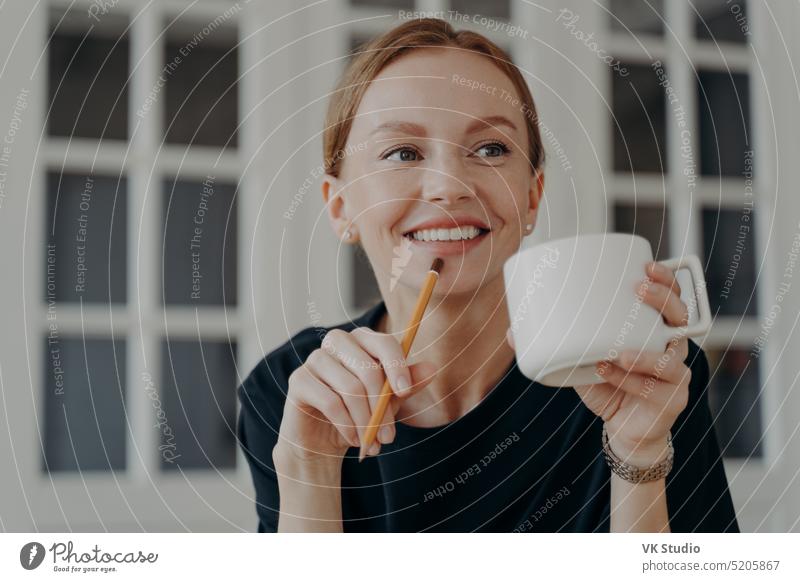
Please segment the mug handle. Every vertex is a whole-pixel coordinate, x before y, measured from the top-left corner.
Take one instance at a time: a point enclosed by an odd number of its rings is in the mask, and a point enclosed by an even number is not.
[[[659,261],[660,264],[672,270],[676,273],[679,269],[684,268],[688,269],[692,278],[692,288],[699,317],[695,324],[684,326],[667,326],[668,334],[667,341],[684,337],[693,337],[704,334],[710,329],[712,322],[710,307],[706,289],[706,283],[701,263],[697,255],[685,255],[687,256]]]

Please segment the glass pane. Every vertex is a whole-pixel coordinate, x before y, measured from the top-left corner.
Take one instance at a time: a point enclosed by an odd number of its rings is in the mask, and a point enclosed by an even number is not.
[[[757,295],[755,285],[756,273],[754,219],[754,211],[747,208],[740,210],[709,208],[703,208],[702,213],[704,255],[707,265],[705,274],[709,299],[712,312],[721,315],[756,315]]]
[[[509,20],[510,16],[510,0],[495,0],[488,2],[485,0],[450,0],[450,8],[458,13]],[[480,20],[476,23],[480,24]]]
[[[352,253],[353,297],[353,306],[357,309],[366,309],[374,305],[380,301],[381,297],[378,286],[372,267],[366,254],[363,250],[360,245],[349,245],[349,248]]]
[[[72,471],[123,470],[125,466],[127,424],[125,417],[125,341],[105,339],[83,339],[79,337],[59,337],[57,333],[45,338],[45,392],[42,402],[44,410],[44,446],[43,471]]]
[[[44,295],[47,301],[58,301],[104,303],[125,303],[127,291],[127,186],[125,178],[49,172],[47,176],[47,210],[45,230],[47,237]]]
[[[164,64],[161,77],[164,81],[164,120],[165,138],[168,143],[237,147],[238,101],[237,30],[229,23],[212,26],[206,22],[194,23],[179,21],[170,27],[165,45]]]
[[[235,306],[237,302],[237,251],[236,246],[238,227],[236,207],[236,185],[216,182],[212,176],[203,181],[166,180],[164,184],[163,207],[164,223],[162,261],[162,297],[165,305],[218,305]]]
[[[669,234],[668,216],[663,205],[653,204],[635,204],[624,202],[617,202],[614,206],[614,231],[619,232],[635,234],[642,236],[650,242],[656,260],[664,260],[670,257],[668,239]]]
[[[726,352],[711,350],[706,350],[712,379],[709,386],[709,402],[720,447],[725,457],[747,457],[751,455],[759,458],[762,454],[762,445],[760,441],[762,434],[759,370],[758,358],[750,358],[747,351],[739,349],[731,349]]]
[[[414,6],[414,0],[350,0],[350,4],[356,7],[379,8],[387,8],[413,10]]]
[[[128,106],[129,42],[124,30],[116,18],[109,18],[96,26],[82,10],[79,14],[70,12],[59,25],[58,29],[51,28],[52,37],[48,45],[48,95],[50,110],[47,119],[47,128],[50,135],[89,138],[127,139]]]
[[[716,0],[694,0],[693,4],[696,11],[695,20],[696,35],[699,39],[714,40],[720,42],[724,41],[744,43],[750,35],[750,26],[747,17],[745,0],[726,1]]]
[[[665,126],[666,106],[665,95],[655,71],[650,66],[626,63],[620,63],[630,74],[624,78],[611,70],[613,88],[612,105],[614,117],[613,123],[614,139],[614,170],[620,172],[666,172]]]
[[[176,340],[162,341],[162,402],[164,414],[159,423],[160,439],[161,467],[166,470],[208,468],[231,468],[235,466],[235,391],[237,379],[235,365],[236,344],[216,341]]]
[[[652,0],[645,2],[638,0],[610,0],[609,10],[614,15],[610,17],[611,29],[635,33],[645,33],[662,35],[664,28],[663,18],[664,10],[664,0]]]
[[[748,74],[738,73],[699,71],[698,104],[700,115],[700,166],[702,175],[713,176],[723,175],[732,176],[741,176],[752,171],[752,152],[749,144],[750,134],[749,111],[750,113]]]

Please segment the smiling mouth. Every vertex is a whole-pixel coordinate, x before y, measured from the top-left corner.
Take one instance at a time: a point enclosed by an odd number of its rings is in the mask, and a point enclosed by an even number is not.
[[[430,228],[415,230],[404,233],[404,237],[412,240],[424,242],[463,242],[472,240],[480,237],[490,230],[471,225],[451,228]]]

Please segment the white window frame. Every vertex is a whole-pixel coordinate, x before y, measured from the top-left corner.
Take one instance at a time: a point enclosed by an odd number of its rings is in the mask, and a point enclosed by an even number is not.
[[[0,269],[21,275],[18,283],[0,286],[0,309],[10,332],[0,335],[0,389],[4,410],[0,430],[14,436],[10,450],[0,449],[10,470],[0,473],[7,511],[0,516],[7,531],[129,529],[254,530],[256,519],[250,471],[238,448],[235,471],[192,471],[176,475],[158,470],[157,436],[140,375],[145,366],[159,382],[161,334],[192,336],[198,318],[204,337],[236,338],[240,380],[263,356],[301,328],[311,325],[305,294],[285,292],[307,288],[309,271],[316,283],[338,281],[340,295],[348,297],[350,277],[338,271],[336,238],[320,231],[314,254],[287,261],[286,250],[301,249],[313,230],[326,231],[320,196],[313,192],[290,226],[280,218],[299,183],[321,161],[319,108],[308,114],[275,120],[275,112],[291,112],[337,80],[334,68],[312,73],[322,55],[345,55],[351,33],[384,31],[389,24],[382,11],[351,9],[347,0],[332,0],[309,9],[290,0],[248,3],[230,22],[238,27],[240,82],[240,129],[238,149],[221,157],[216,176],[238,182],[238,305],[227,314],[214,308],[164,310],[160,303],[160,268],[144,269],[146,259],[158,258],[159,242],[153,237],[136,238],[140,225],[161,225],[161,176],[203,176],[216,159],[216,150],[199,148],[184,161],[181,146],[165,147],[158,156],[161,115],[154,109],[129,145],[88,140],[51,138],[45,133],[48,8],[70,6],[70,0],[51,0],[45,4],[6,3],[0,37],[13,58],[2,72],[2,81],[30,89],[31,101],[13,150],[14,173],[10,174],[0,220]],[[41,427],[44,374],[43,338],[47,328],[43,310],[45,175],[50,167],[99,172],[124,170],[128,183],[128,306],[109,312],[58,306],[59,332],[124,334],[127,344],[127,402],[130,426],[126,472],[45,475],[41,471]],[[620,56],[631,48],[608,31],[607,15],[599,3],[512,0],[511,22],[531,31],[528,39],[489,35],[511,50],[532,85],[539,112],[568,153],[574,170],[566,175],[551,158],[539,223],[528,244],[577,232],[598,232],[611,227],[609,196],[632,196],[612,171],[609,74],[606,65],[553,22],[553,14],[565,4],[581,15],[585,29],[599,31],[598,40]],[[785,448],[800,423],[800,398],[790,350],[800,351],[791,329],[776,329],[760,358],[763,391],[762,416],[768,421],[763,459],[725,463],[741,525],[745,530],[780,531],[799,526],[800,502],[789,488],[796,483],[800,452],[796,445]],[[756,209],[756,256],[765,262],[759,276],[759,319],[737,330],[737,345],[748,345],[776,294],[785,256],[764,252],[778,201],[784,212],[800,213],[800,202],[775,197],[779,187],[789,191],[800,179],[798,144],[785,140],[775,149],[775,120],[796,117],[796,99],[771,96],[751,73],[751,128],[754,137],[756,193],[764,193]],[[190,0],[120,0],[112,10],[131,15],[131,63],[138,63],[130,85],[129,120],[136,123],[136,105],[146,98],[163,66],[159,37],[163,14],[181,12]],[[696,217],[702,200],[740,206],[740,182],[704,183],[700,177],[695,201],[682,200],[675,160],[670,159],[667,180],[672,244],[685,243],[684,253],[702,254],[699,219],[691,231],[684,231],[690,212]],[[757,53],[778,59],[788,53],[800,63],[800,42],[773,34],[774,22],[798,21],[798,8],[748,0]],[[355,313],[334,292],[318,298],[325,325],[339,322]],[[667,1],[670,23],[677,37],[690,43],[693,29],[685,3]],[[706,348],[725,347],[738,322],[721,320],[701,343]],[[665,63],[681,56],[678,42],[667,37],[645,40]],[[694,80],[688,69],[671,66],[668,74],[687,100],[695,98]],[[224,0],[205,0],[192,7],[197,19],[213,19],[233,4]],[[637,177],[637,201],[665,191],[660,178]],[[747,47],[726,47],[725,58],[739,68],[754,66]],[[705,46],[688,51],[698,63],[720,65],[722,57]],[[774,83],[785,72],[767,59],[759,63],[758,74]],[[290,161],[274,143],[290,143],[292,150],[313,135],[316,148],[299,149]],[[419,0],[417,10],[447,10],[446,0]],[[14,109],[11,92],[3,91],[0,112]],[[667,155],[675,156],[676,141],[668,122]],[[582,116],[579,129],[562,112],[569,108]],[[77,0],[73,8],[87,10],[90,0]],[[783,309],[800,306],[800,300],[791,298]],[[586,82],[598,88],[599,95],[586,90]],[[793,234],[781,231],[784,242]],[[592,145],[607,144],[602,152]]]

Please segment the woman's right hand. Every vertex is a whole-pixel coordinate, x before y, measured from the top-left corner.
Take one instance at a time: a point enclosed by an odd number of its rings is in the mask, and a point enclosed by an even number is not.
[[[349,447],[358,447],[368,425],[387,374],[394,393],[374,443],[366,454],[375,455],[379,452],[380,444],[392,442],[395,437],[395,415],[401,402],[425,387],[433,378],[437,368],[430,362],[423,362],[408,366],[400,344],[393,336],[375,331],[364,326],[349,332],[339,329],[330,330],[323,340],[321,347],[311,353],[303,364],[290,375],[287,399],[276,448],[304,461],[326,460],[339,463]]]

